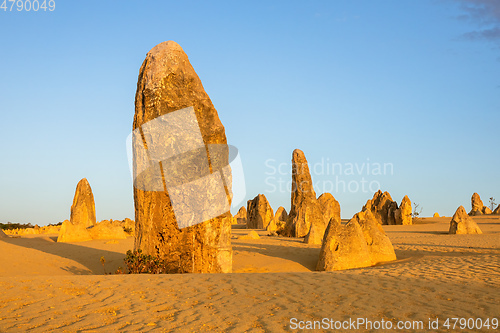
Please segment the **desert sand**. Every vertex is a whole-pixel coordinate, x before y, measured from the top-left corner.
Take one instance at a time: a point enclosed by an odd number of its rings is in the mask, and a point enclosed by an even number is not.
[[[18,236],[0,240],[0,332],[206,332],[265,332],[291,330],[291,318],[301,321],[320,321],[325,318],[341,321],[360,318],[376,321],[423,321],[425,328],[403,330],[419,332],[428,331],[429,318],[439,318],[441,324],[447,318],[499,318],[500,312],[500,216],[475,216],[475,220],[483,231],[483,235],[448,235],[450,217],[424,218],[414,225],[383,225],[384,229],[393,243],[398,260],[373,267],[333,272],[314,272],[320,249],[320,245],[306,245],[299,239],[267,236],[267,231],[258,230],[259,240],[236,239],[250,231],[234,225],[232,230],[233,258],[233,274],[135,275],[104,275],[122,266],[126,251],[133,248],[133,237],[117,241],[96,240],[78,243],[56,243],[57,234]],[[100,261],[101,256],[107,259],[104,268]],[[440,331],[462,331],[458,329],[448,330],[441,327]]]

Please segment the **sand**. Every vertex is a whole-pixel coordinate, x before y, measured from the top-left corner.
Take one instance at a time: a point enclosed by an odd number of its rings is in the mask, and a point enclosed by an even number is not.
[[[447,235],[450,218],[424,218],[421,224],[409,226],[383,226],[396,249],[397,261],[367,268],[335,272],[314,272],[320,246],[303,245],[302,240],[267,236],[265,231],[259,230],[260,240],[242,240],[236,238],[249,232],[244,229],[233,229],[234,274],[149,275],[104,275],[104,271],[111,272],[122,266],[125,252],[133,247],[133,238],[117,241],[92,241],[72,244],[56,243],[57,235],[31,235],[0,240],[0,332],[207,332],[260,332],[289,331],[299,322],[328,320],[341,321],[365,318],[373,322],[390,321],[394,326],[400,321],[422,321],[424,328],[403,331],[427,332],[429,319],[439,319],[440,332],[463,331],[458,328],[446,330],[442,325],[446,318],[500,318],[500,216],[474,217],[484,235]],[[366,330],[365,325],[359,331],[389,331],[381,329]],[[104,268],[99,260],[103,255],[106,260]]]

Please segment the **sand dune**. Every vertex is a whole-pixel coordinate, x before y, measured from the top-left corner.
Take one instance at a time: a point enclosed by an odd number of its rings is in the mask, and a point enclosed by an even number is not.
[[[56,235],[32,235],[0,240],[0,332],[94,331],[145,332],[203,332],[207,331],[252,332],[282,331],[290,328],[291,317],[302,321],[326,318],[341,321],[361,317],[376,321],[422,321],[427,326],[430,318],[438,318],[443,322],[447,317],[484,318],[498,317],[500,308],[500,217],[473,217],[483,231],[484,235],[447,235],[450,218],[423,219],[423,224],[408,226],[383,226],[395,247],[398,261],[374,267],[335,272],[313,272],[319,253],[319,246],[309,246],[296,239],[267,237],[265,231],[259,231],[260,240],[241,240],[236,238],[249,232],[243,229],[233,229],[234,274],[148,275],[105,275],[99,259],[103,255],[106,259],[105,270],[110,272],[123,265],[124,253],[133,246],[133,238],[116,242],[102,241],[63,244],[54,242]]]

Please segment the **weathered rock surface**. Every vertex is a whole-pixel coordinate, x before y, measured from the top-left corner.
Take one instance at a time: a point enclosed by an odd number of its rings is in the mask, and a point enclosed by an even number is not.
[[[311,227],[311,223],[324,224],[323,219],[321,216],[321,209],[317,201],[307,161],[303,152],[299,149],[295,149],[292,154],[292,177],[291,200],[291,207],[283,235],[291,237],[304,237],[308,234]]]
[[[134,185],[135,217],[136,222],[135,249],[141,249],[144,254],[154,255],[166,261],[171,273],[209,273],[232,272],[232,252],[230,240],[232,216],[229,211],[231,187],[228,165],[227,141],[224,128],[212,103],[183,49],[176,42],[168,41],[155,46],[147,55],[140,69],[135,100],[134,135],[140,128],[143,133],[133,138],[135,180]],[[161,126],[168,115],[168,131],[149,131],[148,122],[154,120]],[[151,155],[155,157],[154,165],[143,170],[139,164]],[[154,142],[154,147],[146,146],[144,142]],[[165,152],[172,152],[171,156],[164,157]],[[169,171],[161,175],[162,168]],[[195,213],[201,220],[194,220]]]
[[[472,208],[470,212],[469,211],[469,215],[473,216],[476,215],[482,215],[483,213],[483,209],[484,205],[478,193],[474,193],[471,198],[471,202]]]
[[[491,213],[493,214],[500,214],[500,205],[498,205],[496,209]]]
[[[264,194],[258,194],[254,199],[247,201],[247,229],[266,229],[271,221],[273,220],[274,215],[273,210],[270,205],[267,199]]]
[[[75,225],[80,225],[86,228],[92,226],[96,224],[96,218],[94,198],[90,185],[85,177],[78,182],[76,189],[73,202],[71,209],[70,222]]]
[[[58,237],[57,242],[80,242],[92,240],[92,238],[86,227],[81,224],[74,224],[67,220],[65,220],[62,225]]]
[[[121,224],[121,221],[103,220],[92,227],[87,229],[92,239],[104,239],[102,240],[111,239],[126,239],[127,235],[124,230]]]
[[[286,209],[284,207],[280,206],[276,211],[274,216],[277,221],[281,221],[286,223],[288,216]]]
[[[395,252],[392,243],[381,226],[376,220],[372,213],[367,209],[356,214],[353,218],[361,226],[370,254],[370,259],[373,264],[396,260]]]
[[[304,243],[312,245],[321,245],[323,240],[324,234],[326,230],[325,223],[325,218],[322,212],[322,208],[318,201],[310,198],[307,198],[302,201],[302,205],[298,211],[297,209],[298,214],[297,217],[309,225],[310,225],[309,231],[304,239]],[[331,221],[336,221],[337,217],[332,217]]]
[[[355,215],[345,226],[335,223],[333,218],[329,224],[323,241],[319,259],[316,269],[320,271],[330,271],[371,266],[381,262],[397,260],[392,243],[385,233],[381,225],[374,216],[369,209],[364,209]]]
[[[364,237],[362,228],[356,220],[353,219],[344,226],[330,223],[325,233],[325,237],[320,252],[319,260],[317,264],[316,270],[321,271],[332,271],[371,266],[372,262],[370,258],[370,252]]]
[[[246,224],[247,222],[247,211],[245,207],[243,206],[242,206],[234,217],[237,221],[237,224]]]
[[[5,234],[3,230],[1,228],[0,231],[0,238],[9,238],[9,236]]]
[[[329,223],[332,218],[339,224],[341,223],[341,208],[339,202],[335,199],[331,193],[324,193],[319,196],[318,201],[321,207],[324,220],[325,230]]]
[[[480,197],[477,193],[474,193],[471,198],[471,202],[472,208],[470,212],[469,213],[470,216],[483,215],[492,214],[492,212],[490,208],[484,205]]]
[[[396,220],[395,215],[398,208],[397,203],[393,201],[390,195],[387,191],[382,193],[379,189],[374,195],[372,199],[367,201],[363,209],[367,209],[370,210],[379,223],[385,225],[391,225],[396,224]]]
[[[412,204],[410,200],[406,194],[402,201],[400,207],[396,210],[395,214],[396,224],[401,225],[412,225]]]
[[[331,193],[322,193],[317,200],[317,204],[313,202],[309,205],[312,216],[311,221],[311,226],[309,232],[303,241],[308,244],[321,245],[327,227],[330,222],[341,225],[341,218],[340,205]],[[321,221],[322,219],[323,223],[318,222],[314,224],[314,221]],[[322,215],[315,213],[319,210]],[[318,209],[317,205],[320,205]]]
[[[450,227],[449,232],[451,234],[482,234],[482,232],[476,223],[466,212],[464,207],[460,206],[455,213],[450,223]]]
[[[433,217],[436,218],[441,216],[436,212],[437,213],[434,213]]]

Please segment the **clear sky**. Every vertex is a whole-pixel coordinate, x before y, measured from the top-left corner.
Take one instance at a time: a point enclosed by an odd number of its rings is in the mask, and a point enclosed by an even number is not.
[[[213,102],[226,129],[227,141],[239,148],[246,179],[248,200],[263,192],[274,208],[290,206],[290,161],[293,148],[303,149],[311,166],[317,194],[330,190],[342,205],[342,218],[351,218],[379,186],[399,202],[405,194],[421,206],[426,217],[436,212],[449,216],[462,204],[469,210],[471,193],[478,192],[485,203],[493,196],[500,202],[499,152],[500,96],[500,0],[458,0],[201,1],[79,1],[57,0],[54,12],[12,11],[0,9],[0,107],[3,125],[0,134],[0,220],[43,225],[68,219],[77,181],[86,176],[94,192],[98,220],[134,217],[132,182],[128,168],[125,141],[131,130],[138,72],[147,52],[158,43],[172,39],[183,47]]]

